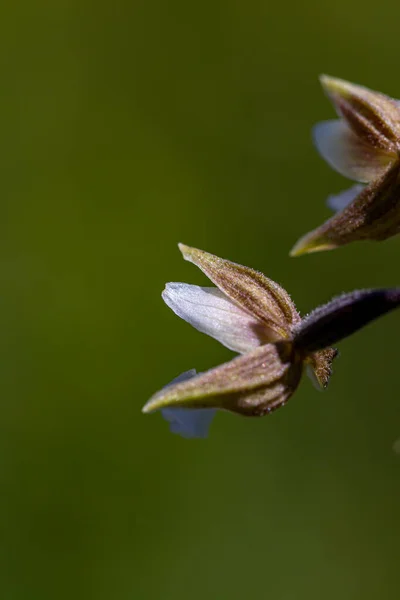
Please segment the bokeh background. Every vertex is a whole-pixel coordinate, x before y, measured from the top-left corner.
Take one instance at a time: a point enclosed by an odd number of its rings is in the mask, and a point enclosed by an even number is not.
[[[182,600],[270,598],[274,600],[373,600],[399,597],[400,457],[392,447],[400,435],[399,344],[400,314],[391,314],[342,343],[329,390],[319,394],[306,379],[289,405],[268,418],[251,420],[220,413],[207,440],[184,440],[171,434],[160,415],[143,416],[140,408],[151,394],[187,368],[203,370],[230,359],[232,353],[174,316],[159,298],[165,281],[207,282],[200,272],[182,260],[176,246],[179,240],[261,270],[288,289],[303,314],[337,293],[359,287],[399,285],[400,237],[381,244],[357,244],[334,251],[291,260],[287,253],[298,237],[327,218],[326,195],[350,185],[320,160],[309,139],[312,123],[335,115],[316,78],[323,71],[400,97],[398,26],[400,11],[398,2],[373,3],[362,0],[267,2],[132,0],[110,2],[79,0],[5,2],[0,10],[1,135],[0,270],[0,597],[4,600],[88,599],[109,600]]]

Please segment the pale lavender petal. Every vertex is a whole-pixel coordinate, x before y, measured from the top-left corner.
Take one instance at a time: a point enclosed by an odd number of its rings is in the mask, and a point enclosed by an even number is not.
[[[339,212],[349,205],[361,192],[365,186],[361,184],[356,184],[350,188],[343,191],[338,194],[330,195],[327,199],[327,204],[329,208],[335,212]]]
[[[208,435],[210,425],[215,415],[216,409],[195,409],[173,408],[165,408],[161,411],[163,418],[170,423],[170,431],[173,433],[185,438],[206,438]]]
[[[261,324],[253,317],[234,304],[226,295],[217,288],[211,287],[202,287],[181,283],[168,283],[162,295],[165,302],[177,315],[192,325],[198,330],[211,336],[233,351],[243,354],[267,342],[271,334],[265,326]]]
[[[311,365],[307,365],[306,370],[307,375],[311,381],[313,385],[318,391],[322,391],[322,387],[317,378],[314,370]]]
[[[209,428],[217,409],[195,409],[173,408],[165,408],[161,410],[162,417],[170,423],[170,431],[185,438],[207,438]],[[168,384],[169,385],[181,382],[193,378],[197,374],[195,368],[183,373]]]
[[[368,183],[382,175],[394,159],[393,155],[372,146],[369,146],[356,136],[345,122],[341,120],[333,120],[331,121],[326,121],[316,124],[313,129],[313,137],[315,145],[322,156],[328,163],[333,168],[341,174],[351,179],[364,183]]]

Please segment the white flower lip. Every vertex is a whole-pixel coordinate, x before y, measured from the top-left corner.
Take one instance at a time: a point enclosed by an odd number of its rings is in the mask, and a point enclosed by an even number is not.
[[[368,183],[383,174],[393,160],[393,156],[366,144],[352,132],[349,126],[342,120],[331,120],[317,123],[313,128],[313,139],[318,151],[328,164],[335,170],[345,177],[363,183]]]
[[[165,302],[174,312],[178,316],[186,321],[198,330],[212,337],[234,352],[243,354],[261,345],[264,341],[266,327],[261,327],[260,322],[233,303],[225,294],[215,287],[203,287],[182,283],[168,283],[162,295]]]

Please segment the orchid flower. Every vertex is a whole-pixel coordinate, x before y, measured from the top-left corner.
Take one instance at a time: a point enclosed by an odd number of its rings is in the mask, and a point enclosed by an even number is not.
[[[284,405],[298,387],[305,366],[319,387],[324,388],[328,384],[332,362],[337,353],[331,346],[379,316],[397,307],[400,303],[400,289],[364,290],[343,295],[318,308],[302,319],[288,294],[284,289],[261,273],[197,249],[180,244],[179,246],[184,258],[198,266],[217,287],[202,287],[181,283],[168,283],[162,298],[173,311],[200,331],[209,335],[241,355],[224,364],[198,375],[193,371],[183,374],[184,380],[176,380],[153,396],[143,408],[143,412],[148,413],[161,409],[166,419],[173,422],[173,431],[187,437],[205,437],[207,428],[216,409],[225,410],[247,416],[263,416]]]
[[[313,133],[316,146],[323,158],[339,173],[362,184],[354,186],[335,197],[329,197],[328,204],[337,213],[326,222],[304,236],[296,243],[291,252],[291,256],[331,249],[359,240],[384,240],[400,232],[400,102],[385,95],[351,83],[323,75],[320,80],[324,90],[336,109],[339,119],[320,123],[315,126]]]

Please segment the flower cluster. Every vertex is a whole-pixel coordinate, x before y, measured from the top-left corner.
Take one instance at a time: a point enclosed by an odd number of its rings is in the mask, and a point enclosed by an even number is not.
[[[208,334],[239,355],[228,362],[201,374],[193,370],[184,373],[152,397],[142,409],[146,413],[160,410],[171,425],[171,431],[186,437],[205,437],[216,410],[226,410],[246,416],[263,416],[284,405],[295,392],[305,369],[318,387],[326,388],[337,351],[332,346],[378,317],[400,306],[400,288],[360,290],[339,296],[302,318],[289,295],[282,287],[261,273],[203,251],[179,244],[183,257],[201,269],[215,286],[203,287],[182,283],[168,283],[163,293],[164,302],[180,317],[202,332]],[[320,81],[337,111],[339,119],[318,124],[314,130],[315,144],[326,161],[338,171],[359,183],[341,194],[328,198],[328,204],[337,212],[332,218],[300,239],[290,253],[296,255],[330,249],[358,240],[382,240],[400,232],[400,103],[384,95],[341,80],[323,76]]]

